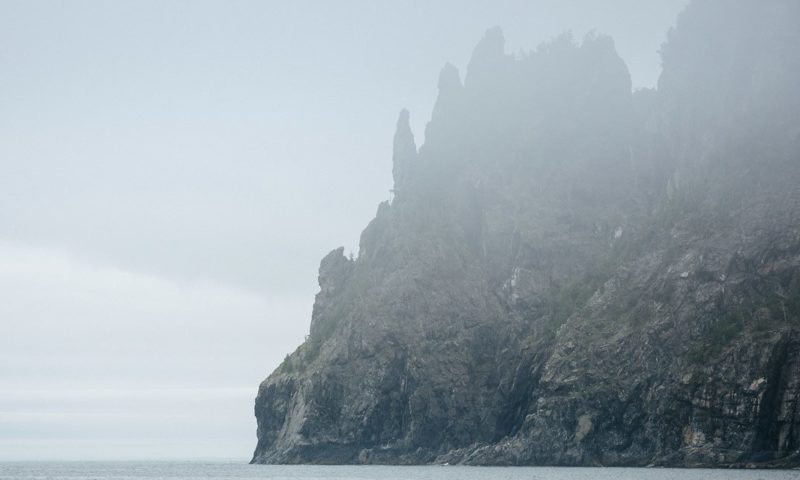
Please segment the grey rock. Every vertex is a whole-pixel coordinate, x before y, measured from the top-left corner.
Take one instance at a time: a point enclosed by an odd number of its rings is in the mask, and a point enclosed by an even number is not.
[[[347,259],[340,247],[322,260],[309,338],[260,386],[255,408],[258,425],[257,463],[436,463],[490,465],[559,465],[793,467],[800,465],[800,122],[798,3],[791,0],[707,0],[690,3],[664,47],[664,72],[657,90],[632,93],[629,75],[610,38],[590,35],[580,44],[562,36],[519,58],[504,54],[500,29],[491,29],[476,49],[463,86],[454,67],[446,66],[439,80],[440,94],[418,153],[404,111],[398,120],[394,158],[395,198],[380,205],[376,217],[362,233],[358,259]]]

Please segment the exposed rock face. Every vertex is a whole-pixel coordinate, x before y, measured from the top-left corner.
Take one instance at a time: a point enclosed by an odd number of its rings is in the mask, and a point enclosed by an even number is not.
[[[492,28],[477,46],[464,83],[450,64],[441,71],[439,96],[423,143],[418,152],[404,110],[394,140],[394,201],[383,203],[362,235],[358,259],[350,260],[338,248],[323,260],[309,338],[260,387],[255,409],[259,438],[254,463],[428,463],[590,465],[795,466],[800,464],[800,186],[800,1],[697,0],[685,9],[663,50],[664,70],[658,90],[632,93],[629,75],[610,38],[591,36],[578,45],[563,36],[520,58],[505,55],[501,30]]]

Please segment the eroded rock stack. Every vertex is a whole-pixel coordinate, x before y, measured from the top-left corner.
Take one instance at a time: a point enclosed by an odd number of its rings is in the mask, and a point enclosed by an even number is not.
[[[588,36],[580,45],[562,36],[521,57],[505,55],[501,30],[492,28],[476,48],[463,84],[456,68],[446,65],[439,79],[439,96],[419,151],[403,110],[394,140],[394,194],[362,233],[358,258],[348,260],[338,248],[322,261],[310,336],[260,387],[255,409],[259,438],[254,463],[431,463],[576,465],[787,466],[800,464],[800,96],[800,1],[695,0],[680,17],[663,50],[664,71],[657,89],[632,93],[628,72],[608,36]]]

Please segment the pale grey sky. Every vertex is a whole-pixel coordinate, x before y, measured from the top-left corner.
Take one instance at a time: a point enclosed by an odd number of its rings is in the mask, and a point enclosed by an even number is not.
[[[503,27],[509,53],[525,50],[570,29],[578,40],[591,30],[612,35],[637,87],[654,86],[661,68],[657,50],[686,0],[642,0],[348,1],[0,1],[0,459],[183,458],[249,459],[256,442],[252,404],[259,381],[301,342],[308,329],[319,258],[340,244],[355,252],[359,235],[391,188],[391,140],[398,110],[409,107],[418,144],[434,102],[438,72],[447,61],[464,70],[473,47],[491,25]]]

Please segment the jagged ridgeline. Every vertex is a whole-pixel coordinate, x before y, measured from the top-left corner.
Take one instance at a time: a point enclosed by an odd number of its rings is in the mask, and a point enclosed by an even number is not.
[[[454,66],[444,66],[439,81],[439,96],[419,150],[403,110],[394,139],[394,195],[362,233],[357,260],[345,258],[341,247],[322,259],[309,337],[260,387],[255,405],[259,436],[254,463],[427,463],[588,465],[789,466],[800,465],[800,89],[800,2],[793,0],[696,0],[681,15],[662,50],[663,72],[657,89],[632,92],[628,71],[609,37],[592,34],[579,43],[561,36],[524,55],[506,55],[501,30],[491,28],[475,49],[463,81]]]

